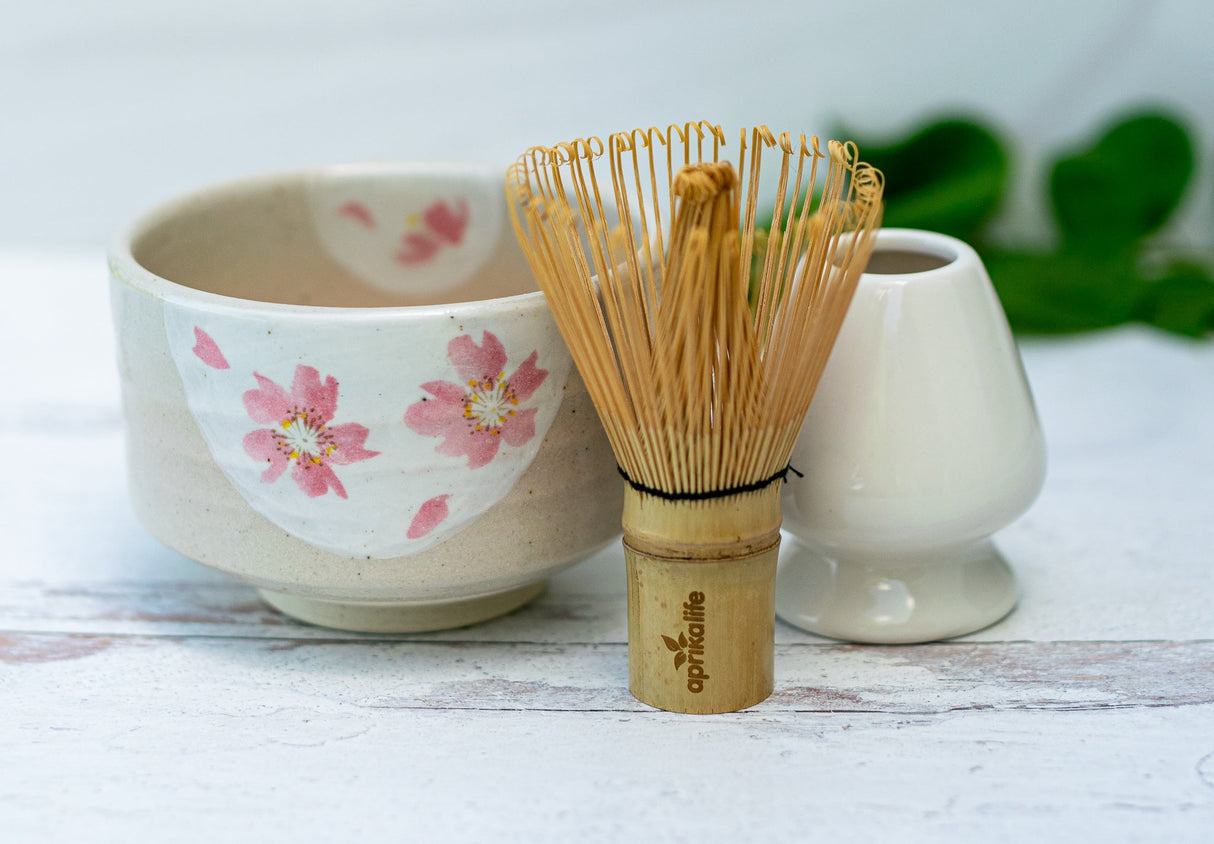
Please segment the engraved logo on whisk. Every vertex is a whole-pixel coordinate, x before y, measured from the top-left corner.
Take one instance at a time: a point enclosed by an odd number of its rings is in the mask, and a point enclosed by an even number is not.
[[[710,678],[705,669],[705,650],[706,596],[701,592],[691,592],[682,606],[682,620],[687,622],[687,631],[679,633],[677,639],[665,635],[661,636],[667,648],[674,653],[674,668],[679,671],[686,663],[687,685],[688,691],[698,694],[704,690],[704,683]]]

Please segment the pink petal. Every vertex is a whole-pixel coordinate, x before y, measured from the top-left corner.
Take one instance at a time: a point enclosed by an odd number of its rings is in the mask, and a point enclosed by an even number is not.
[[[340,216],[347,216],[369,229],[376,229],[376,221],[370,209],[363,203],[355,200],[351,200],[340,207],[336,213]]]
[[[291,391],[295,403],[310,413],[319,416],[326,422],[334,417],[337,407],[338,383],[332,375],[328,376],[322,386],[318,371],[313,366],[297,365]]]
[[[423,503],[413,519],[407,532],[407,538],[412,539],[422,538],[434,530],[449,514],[449,509],[445,501],[452,496],[448,494],[443,494],[430,499]]]
[[[528,399],[543,382],[548,374],[548,370],[538,369],[535,365],[538,355],[534,350],[531,354],[508,380],[515,395],[520,401]]]
[[[406,234],[403,239],[403,246],[395,254],[396,262],[407,265],[422,263],[431,259],[441,246],[440,242],[431,235],[417,232]]]
[[[445,436],[458,435],[469,430],[468,422],[463,416],[463,391],[458,393],[458,399],[452,400],[452,392],[444,389],[443,394],[437,399],[424,399],[409,406],[404,417],[404,422],[412,431],[427,436]],[[445,382],[431,382],[424,387],[429,391],[439,396],[439,392],[430,388]]]
[[[451,244],[455,245],[460,243],[469,221],[469,209],[466,201],[462,197],[458,202],[458,210],[453,210],[446,201],[441,200],[437,201],[426,209],[423,214],[423,219],[426,225],[439,236]]]
[[[331,467],[324,463],[311,463],[297,462],[292,470],[292,477],[300,488],[310,497],[318,497],[325,494],[331,488],[340,497],[344,499],[348,498],[346,491]]]
[[[207,365],[215,369],[222,370],[229,369],[230,365],[211,336],[196,325],[194,332],[196,343],[192,350],[197,357]]]
[[[422,388],[441,401],[456,405],[462,408],[466,394],[466,387],[449,382],[439,381],[433,381],[422,384]]]
[[[326,428],[332,436],[337,449],[327,457],[327,461],[339,465],[346,465],[376,456],[381,452],[368,450],[363,446],[370,431],[365,426],[355,423],[348,423]]]
[[[457,370],[462,381],[493,379],[503,373],[507,358],[504,348],[498,338],[490,332],[484,331],[482,337],[482,346],[477,346],[470,335],[462,335],[451,340],[448,346],[448,357]]]
[[[278,447],[272,431],[268,429],[258,429],[248,433],[244,438],[243,445],[247,455],[260,462],[265,461],[268,465],[261,476],[262,483],[269,483],[278,479],[288,466],[290,460]]]
[[[260,388],[243,393],[243,402],[250,417],[255,421],[263,424],[280,423],[289,416],[294,407],[294,403],[284,389],[271,380],[255,372],[254,376]]]
[[[457,457],[466,455],[468,459],[468,467],[472,469],[479,468],[489,463],[496,455],[500,447],[501,435],[495,436],[487,431],[464,430],[465,432],[453,435],[449,434],[436,450],[438,453]]]
[[[535,435],[535,425],[534,418],[537,412],[535,407],[517,412],[514,417],[508,417],[506,422],[502,424],[500,437],[505,440],[507,444],[513,447],[521,446],[532,439]]]

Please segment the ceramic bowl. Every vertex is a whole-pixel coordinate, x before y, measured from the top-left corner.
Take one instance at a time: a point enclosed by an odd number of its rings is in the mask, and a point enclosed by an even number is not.
[[[239,181],[172,201],[137,220],[111,253],[112,297],[126,423],[128,467],[134,510],[146,529],[173,549],[257,587],[268,602],[290,615],[325,626],[370,631],[416,631],[464,625],[507,612],[539,594],[547,577],[612,541],[619,533],[622,493],[610,447],[577,372],[509,227],[500,171],[489,167],[365,166],[328,168]]]

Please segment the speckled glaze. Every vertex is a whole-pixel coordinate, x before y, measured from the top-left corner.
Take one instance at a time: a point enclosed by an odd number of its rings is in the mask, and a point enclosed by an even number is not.
[[[790,460],[804,477],[790,478],[783,496],[784,528],[791,536],[782,550],[777,589],[777,612],[783,620],[809,631],[841,639],[879,643],[922,642],[969,633],[1003,618],[1017,602],[1016,577],[988,537],[1024,513],[1039,493],[1045,476],[1044,440],[1021,362],[1001,306],[977,253],[962,241],[930,232],[892,229],[880,231],[869,271],[863,275]]]
[[[500,174],[495,168],[399,165],[330,168],[271,176],[219,186],[169,203],[138,220],[111,253],[112,297],[126,422],[128,463],[134,511],[151,534],[187,556],[252,584],[277,608],[307,621],[352,630],[411,631],[460,626],[507,612],[539,594],[547,577],[612,541],[619,533],[622,494],[612,455],[596,414],[506,222]]]

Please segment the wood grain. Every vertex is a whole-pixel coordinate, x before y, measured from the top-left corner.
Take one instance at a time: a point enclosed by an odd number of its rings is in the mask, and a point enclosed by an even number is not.
[[[150,676],[161,666],[212,665],[211,681],[233,687],[249,681],[239,664],[263,664],[255,688],[317,686],[317,695],[338,675],[338,698],[381,708],[562,711],[651,711],[628,694],[625,645],[449,642],[293,639],[251,639],[187,636],[113,636],[9,633],[0,638],[1,675],[17,680],[19,667],[64,662],[72,675]],[[891,646],[830,645],[784,645],[776,647],[776,693],[749,712],[835,712],[921,715],[1008,710],[1057,711],[1205,706],[1214,703],[1214,642],[1069,643],[1065,642]]]
[[[319,829],[340,837],[393,828],[405,839],[566,841],[589,840],[750,840],[754,833],[789,841],[899,828],[905,840],[1202,840],[1214,819],[1214,707],[1210,682],[1211,643],[1026,644],[1000,657],[1007,644],[908,647],[784,646],[776,654],[783,677],[799,679],[756,708],[725,716],[674,715],[645,708],[627,696],[625,647],[138,637],[99,637],[19,634],[4,639],[3,653],[55,655],[0,663],[7,715],[0,728],[0,816],[35,840],[209,839],[312,838]]]

